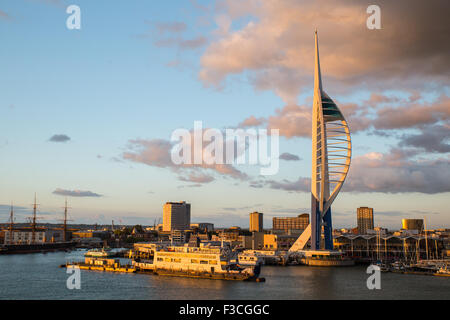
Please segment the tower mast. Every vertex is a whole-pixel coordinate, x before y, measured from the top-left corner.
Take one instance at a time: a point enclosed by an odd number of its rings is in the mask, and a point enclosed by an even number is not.
[[[323,248],[321,242],[323,232],[324,238],[324,249],[329,250],[333,250],[332,222],[331,213],[331,205],[337,196],[345,180],[349,169],[351,158],[351,140],[350,133],[347,122],[338,107],[330,97],[324,91],[322,85],[319,50],[317,29],[315,32],[315,61],[314,90],[312,124],[312,165],[311,188],[311,249],[318,250]]]

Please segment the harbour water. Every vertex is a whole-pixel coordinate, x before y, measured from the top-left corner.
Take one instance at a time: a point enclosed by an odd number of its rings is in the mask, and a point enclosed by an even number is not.
[[[300,266],[263,266],[261,276],[267,280],[263,283],[166,277],[142,274],[119,274],[113,273],[81,271],[81,290],[68,290],[66,284],[69,275],[59,264],[83,258],[83,251],[73,252],[60,252],[19,255],[0,255],[0,299],[92,299],[96,300],[123,299],[143,299],[148,300],[171,299],[179,300],[188,299],[254,299],[258,300],[325,299],[450,299],[450,277],[440,277],[386,273],[381,273],[381,290],[369,290],[366,285],[368,275],[364,266],[327,268]]]

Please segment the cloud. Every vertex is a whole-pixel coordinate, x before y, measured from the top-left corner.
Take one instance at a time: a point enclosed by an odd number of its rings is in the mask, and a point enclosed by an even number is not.
[[[204,183],[209,183],[215,180],[215,178],[209,175],[208,175],[201,173],[191,173],[187,176],[180,176],[179,179],[181,181],[189,182]]]
[[[289,161],[298,161],[302,160],[296,155],[290,153],[284,152],[286,153],[281,154],[279,158],[279,159]]]
[[[382,8],[382,31],[375,32],[366,28],[368,2],[341,0],[325,0],[318,2],[307,1],[259,0],[243,0],[237,3],[231,0],[224,0],[216,7],[217,14],[230,16],[235,22],[244,17],[250,17],[250,21],[239,28],[227,33],[210,43],[202,57],[199,77],[206,86],[221,87],[228,77],[237,74],[247,75],[256,89],[273,90],[288,104],[292,104],[300,91],[312,83],[314,49],[313,30],[317,27],[319,31],[322,69],[332,87],[343,89],[356,87],[364,88],[391,89],[394,85],[397,89],[408,88],[424,88],[424,78],[427,83],[437,82],[445,83],[450,73],[450,62],[446,53],[450,51],[450,44],[445,37],[450,31],[450,26],[447,22],[446,12],[450,9],[450,3],[445,0],[433,0],[424,5],[422,1],[417,0],[405,1],[379,1]]]
[[[420,148],[428,152],[442,153],[446,153],[450,152],[450,145],[447,143],[450,139],[450,126],[433,125],[435,126],[427,126],[421,129],[421,134],[409,134],[403,135],[401,139],[400,146],[413,147]]]
[[[191,164],[184,164],[178,165],[173,162],[171,156],[171,151],[175,144],[169,141],[160,139],[148,140],[137,139],[139,140],[129,140],[128,150],[122,154],[122,158],[126,160],[138,163],[142,163],[150,166],[169,169],[179,174],[179,180],[184,181],[202,183],[207,183],[211,182],[215,179],[210,173],[214,173],[223,177],[227,177],[240,180],[247,180],[249,176],[231,165],[225,164],[213,164],[209,165],[203,162],[202,164],[194,164],[194,160]],[[183,141],[186,149],[189,149],[187,142]],[[192,149],[190,154],[194,155],[194,149]],[[194,148],[194,143],[191,142],[191,148]]]
[[[267,185],[271,188],[274,189],[287,191],[304,192],[310,192],[311,188],[311,185],[310,178],[305,178],[301,177],[296,181],[290,181],[286,179],[285,179],[281,181],[277,181],[271,180],[267,181]]]
[[[450,97],[446,95],[442,95],[433,103],[426,103],[406,104],[400,107],[386,107],[378,110],[377,117],[374,121],[373,124],[376,129],[383,129],[387,130],[398,129],[405,129],[413,127],[434,124],[442,120],[447,122],[450,118]]]
[[[177,47],[178,49],[191,50],[200,48],[205,46],[208,42],[207,38],[206,38],[202,36],[195,38],[191,39],[173,38],[160,39],[155,41],[154,45],[158,47]]]
[[[238,127],[243,128],[252,127],[256,127],[262,125],[266,120],[263,118],[257,118],[253,116],[250,116],[250,117],[246,119],[238,125]]]
[[[353,158],[349,173],[342,190],[344,192],[369,193],[373,192],[386,193],[415,193],[434,194],[450,192],[450,157],[430,160],[418,159],[414,159],[415,156],[420,155],[420,151],[416,149],[405,149],[393,148],[387,153],[372,152]],[[270,180],[259,183],[265,187],[292,192],[310,192],[311,180],[307,177],[301,177],[295,181],[285,179],[281,181]]]
[[[279,135],[287,138],[300,137],[309,137],[311,134],[311,108],[304,106],[292,105],[288,105],[281,109],[277,109],[274,116],[269,116],[267,122],[268,120],[268,128],[269,132],[273,129],[279,129]]]
[[[348,178],[343,187],[343,191],[358,192],[406,193],[413,192],[432,194],[450,192],[450,172],[448,168],[450,164],[449,158],[441,158],[433,160],[413,160],[410,158],[419,152],[413,149],[409,150],[393,149],[387,154],[373,152],[354,158],[351,165]]]
[[[48,140],[52,142],[63,143],[70,141],[72,139],[68,136],[63,134],[58,134],[54,135]]]
[[[54,192],[53,190],[53,194],[62,196],[77,197],[102,197],[102,195],[89,191],[73,190],[66,190],[59,188],[57,188]]]
[[[174,33],[180,33],[186,31],[187,27],[186,23],[180,22],[156,22],[154,24],[159,33],[162,34],[167,32]]]
[[[7,20],[11,20],[12,18],[5,12],[1,10],[0,11],[0,19]]]

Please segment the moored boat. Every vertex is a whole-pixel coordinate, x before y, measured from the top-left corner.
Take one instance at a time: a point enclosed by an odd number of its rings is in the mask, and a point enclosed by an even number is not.
[[[133,265],[138,272],[149,272],[160,275],[212,279],[250,281],[258,281],[261,265],[241,266],[236,262],[236,253],[227,247],[223,248],[215,247],[175,247],[160,248],[154,252],[153,260],[143,260],[133,261]]]

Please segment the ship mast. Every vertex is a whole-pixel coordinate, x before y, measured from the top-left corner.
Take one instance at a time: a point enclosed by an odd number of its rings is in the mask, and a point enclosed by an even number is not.
[[[34,245],[35,241],[36,225],[36,213],[37,209],[36,196],[36,192],[35,195],[33,209],[33,214],[31,226],[32,230],[32,241],[31,241]]]
[[[13,205],[11,202],[10,222],[9,231],[9,243],[12,244],[13,242],[13,236],[14,220]]]
[[[67,214],[68,210],[67,203],[67,197],[65,200],[64,214],[64,218],[63,233],[63,241],[66,242],[67,240],[66,233],[67,235]]]
[[[426,251],[426,256],[427,260],[429,259],[428,248],[428,243],[427,230],[426,217],[424,217],[425,227],[425,235]]]

